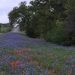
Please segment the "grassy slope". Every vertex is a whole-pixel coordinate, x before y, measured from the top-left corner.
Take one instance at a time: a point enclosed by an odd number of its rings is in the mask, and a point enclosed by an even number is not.
[[[37,64],[38,63],[38,65],[39,65],[44,69],[48,68],[49,71],[51,75],[61,75],[59,74],[65,75],[69,75],[69,72],[72,73],[70,75],[73,75],[73,71],[70,71],[72,70],[72,66],[74,66],[75,64],[75,51],[74,50],[70,51],[72,50],[67,50],[60,48],[51,48],[44,46],[46,47],[33,47],[31,48],[30,57],[32,56],[33,64]],[[38,62],[36,63],[34,62]],[[66,67],[67,65],[67,69]],[[69,68],[70,66],[70,69]]]
[[[24,49],[24,47],[19,49],[18,50],[16,46],[16,49],[12,48],[10,44],[11,41],[8,42],[4,45],[6,45],[4,48],[3,45],[0,49],[0,75],[12,75],[14,75],[10,73],[10,71],[11,71],[13,67],[10,66],[12,62],[20,61],[25,69],[26,66],[24,65],[26,65],[25,62],[29,62],[28,63],[33,65],[37,67],[39,66],[45,71],[47,68],[48,70],[49,75],[75,75],[75,69],[74,71],[75,67],[75,50],[73,50],[73,47],[71,51],[69,48],[62,47],[58,47],[54,45],[48,44],[42,45],[38,45],[36,44],[35,46],[35,43],[32,45],[31,44],[32,43],[36,40],[32,41],[31,42],[30,44],[29,43]],[[18,34],[16,38],[16,36],[12,38],[12,37],[9,38],[4,41],[11,39],[13,39],[13,42],[17,40],[17,37],[22,38],[24,37],[19,37]],[[20,71],[22,73],[20,74],[18,75],[24,75],[23,73],[25,72],[24,69]],[[18,39],[18,41],[22,40],[20,41],[22,42],[18,42],[21,44],[23,43],[20,43],[23,42],[24,39]],[[9,43],[9,46],[7,47],[6,48],[7,44],[8,43]],[[11,65],[15,67],[15,66],[18,64],[14,65],[13,64]],[[27,45],[27,42],[30,42],[30,41],[27,41],[26,43]],[[36,75],[40,75],[38,74],[33,74]],[[4,36],[3,36],[4,38],[6,37]],[[26,38],[25,42],[27,40]],[[17,75],[19,74],[14,74]],[[11,35],[13,35],[12,33]],[[16,43],[15,45],[17,45]],[[17,71],[16,69],[15,71]],[[8,38],[8,35],[7,36]],[[9,71],[9,74],[8,73]]]
[[[59,74],[64,75],[74,75],[72,69],[74,67],[75,63],[75,51],[74,50],[70,51],[72,50],[68,50],[60,48],[56,48],[45,46],[34,46],[36,47],[31,46],[29,47],[18,50],[16,49],[17,50],[13,50],[10,48],[1,48],[0,50],[2,50],[3,54],[1,55],[6,54],[3,56],[7,55],[6,56],[8,55],[13,56],[17,59],[15,60],[23,59],[23,57],[27,57],[27,61],[31,64],[36,65],[34,66],[39,66],[44,70],[48,69],[49,72],[48,73],[52,75],[61,75]],[[6,74],[2,74],[8,69],[6,63],[5,66],[3,64],[3,69],[5,70],[0,71],[0,75],[4,75]],[[40,74],[35,74],[38,75]],[[11,75],[10,73],[9,75]]]

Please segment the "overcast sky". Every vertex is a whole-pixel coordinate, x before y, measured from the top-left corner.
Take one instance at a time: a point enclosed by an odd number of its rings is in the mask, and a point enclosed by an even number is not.
[[[8,23],[9,21],[8,17],[8,13],[14,8],[12,7],[18,6],[20,2],[25,1],[27,2],[27,4],[31,1],[29,0],[0,0],[0,23]]]

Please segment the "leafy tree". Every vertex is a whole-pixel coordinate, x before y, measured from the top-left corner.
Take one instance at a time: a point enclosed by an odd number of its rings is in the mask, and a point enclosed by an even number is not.
[[[74,44],[75,40],[74,39],[75,30],[74,32],[75,28],[74,30],[75,26],[74,27],[75,23],[74,22],[75,18],[75,14],[74,16],[75,10],[74,11],[75,7],[75,1],[73,0],[35,0],[30,2],[30,6],[26,6],[26,2],[21,2],[19,7],[15,7],[9,14],[9,19],[11,24],[12,24],[17,21],[18,18],[21,18],[21,22],[19,23],[20,27],[21,30],[26,32],[27,35],[31,37],[40,37],[46,39],[46,40],[58,43],[64,43],[62,42],[67,43]]]
[[[12,25],[16,22],[17,22],[18,19],[21,18],[21,22],[19,23],[20,27],[21,30],[25,30],[25,26],[27,22],[28,18],[27,20],[28,16],[27,18],[28,14],[28,12],[26,4],[26,2],[21,2],[19,7],[12,8],[14,9],[9,13],[8,17],[9,15],[10,24]]]
[[[20,15],[20,16],[22,20],[20,24],[20,28],[23,32],[25,30],[27,25],[29,21],[29,16],[28,7],[26,6],[26,2],[21,2],[19,8],[18,8]]]
[[[66,6],[66,10],[67,16],[65,19],[64,28],[64,34],[65,38],[64,45],[75,45],[75,39],[74,41],[75,37],[75,0],[67,0]]]
[[[18,12],[19,14],[18,7],[14,7],[12,11],[8,14],[10,23],[12,25],[16,20],[17,22],[17,19],[19,16]]]

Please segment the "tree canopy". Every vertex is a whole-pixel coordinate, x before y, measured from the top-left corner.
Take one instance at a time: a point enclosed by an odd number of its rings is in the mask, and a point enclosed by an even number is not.
[[[23,20],[19,23],[20,27],[20,28],[23,32],[24,30],[26,34],[31,37],[36,37],[46,39],[48,41],[54,42],[59,44],[70,45],[75,45],[75,39],[74,41],[75,37],[75,0],[33,0],[35,1],[31,1],[29,6],[26,5],[26,2],[21,2],[19,6],[20,7],[14,7],[12,11],[10,12],[8,16],[9,16],[10,23],[11,25],[15,22],[16,22],[18,18],[20,18]]]

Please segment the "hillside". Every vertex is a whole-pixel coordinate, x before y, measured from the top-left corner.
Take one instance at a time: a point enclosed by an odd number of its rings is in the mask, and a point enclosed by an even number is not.
[[[73,47],[68,47],[60,46],[53,44],[47,42],[41,39],[38,39],[30,38],[22,34],[16,33],[5,33],[0,36],[0,58],[1,56],[0,61],[0,75],[51,75],[49,74],[54,75],[60,75],[62,72],[62,75],[69,75],[67,74],[71,73],[71,75],[75,75],[75,70],[74,72],[75,68],[74,64],[75,62],[75,48]]]

